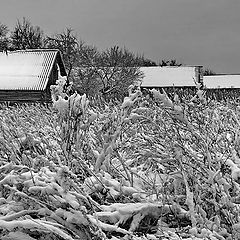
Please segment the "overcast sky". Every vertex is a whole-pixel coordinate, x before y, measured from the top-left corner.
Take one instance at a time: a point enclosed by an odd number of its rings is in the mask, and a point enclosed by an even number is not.
[[[25,17],[30,20],[32,24],[40,26],[48,35],[60,32],[66,27],[70,27],[74,29],[80,39],[100,49],[104,49],[116,45],[123,46],[136,53],[143,54],[147,58],[151,59],[157,62],[162,59],[170,59],[175,58],[179,61],[189,65],[202,65],[211,69],[219,73],[240,73],[240,0],[0,0],[0,22],[7,25],[11,31],[16,23],[17,19],[21,19]]]

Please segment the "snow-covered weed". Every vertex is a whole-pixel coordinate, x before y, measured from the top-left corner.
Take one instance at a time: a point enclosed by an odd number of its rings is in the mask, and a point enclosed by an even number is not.
[[[52,239],[189,239],[239,239],[239,218],[240,138],[239,107],[235,104],[225,104],[205,101],[203,92],[199,89],[195,96],[186,101],[179,98],[176,93],[172,99],[166,92],[161,92],[152,89],[150,98],[142,95],[140,90],[129,87],[129,94],[122,103],[116,104],[103,102],[96,104],[87,99],[86,95],[74,94],[70,96],[64,93],[64,82],[60,81],[53,91],[53,107],[46,107],[38,105],[24,105],[12,107],[2,107],[0,118],[0,237],[16,239],[17,234],[28,239],[42,239],[48,237]]]

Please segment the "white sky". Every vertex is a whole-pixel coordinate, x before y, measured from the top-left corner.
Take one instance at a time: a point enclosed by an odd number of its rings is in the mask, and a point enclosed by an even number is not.
[[[38,25],[43,29],[45,33],[52,34],[62,31],[64,28],[69,27],[73,28],[80,38],[88,44],[94,45],[100,49],[104,49],[115,45],[124,46],[135,53],[144,54],[146,57],[158,62],[160,60],[165,58],[169,59],[174,58],[186,64],[195,65],[202,65],[210,68],[219,73],[240,73],[240,0],[0,0],[0,22],[5,24],[12,30],[17,20],[25,17],[30,20],[33,25]]]

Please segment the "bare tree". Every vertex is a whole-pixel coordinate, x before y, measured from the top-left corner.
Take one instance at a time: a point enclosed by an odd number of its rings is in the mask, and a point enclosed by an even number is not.
[[[85,93],[89,96],[94,96],[99,95],[101,88],[101,82],[100,80],[98,70],[99,72],[99,65],[100,53],[96,47],[94,46],[88,45],[83,42],[82,41],[79,45],[79,53],[77,62],[77,66],[73,69],[73,71],[71,75],[71,79],[73,83],[76,90],[82,94]]]
[[[139,66],[142,62],[141,63],[142,59],[129,51],[129,50],[115,46],[108,49],[102,52],[98,52],[96,48],[87,46],[82,46],[80,53],[80,62],[82,67],[79,68],[77,81],[83,83],[87,83],[94,82],[95,87],[98,91],[105,99],[114,98],[120,98],[124,97],[126,93],[129,86],[137,82],[141,79],[142,75]]]
[[[118,46],[114,46],[101,53],[100,60],[99,73],[103,88],[102,89],[103,94],[113,93],[113,95],[117,95],[122,97],[125,93],[130,85],[136,83],[142,75],[138,66],[139,64],[139,58],[129,51],[130,50],[119,48]]]
[[[18,20],[16,24],[15,28],[11,34],[10,38],[11,40],[11,44],[13,49],[30,49],[43,48],[44,46],[44,34],[40,27],[36,26],[33,26],[30,21],[25,18],[23,18],[22,22]]]
[[[205,68],[203,71],[203,75],[205,76],[216,75],[216,73],[210,69],[209,68]]]
[[[163,59],[159,64],[159,66],[163,66],[161,67],[166,66],[182,66],[183,64],[178,62],[176,59],[173,59],[169,60]]]
[[[144,56],[142,56],[142,62],[140,62],[140,66],[143,67],[148,67],[157,66],[156,62],[153,61],[149,59],[144,58]]]
[[[70,76],[73,69],[77,64],[79,56],[79,45],[80,45],[76,37],[71,28],[68,28],[62,32],[51,37],[48,36],[47,39],[46,47],[49,48],[55,48],[60,50],[61,51],[68,74],[68,79],[67,77],[68,80]]]
[[[130,85],[137,81],[142,77],[142,73],[140,71],[139,66],[143,66],[144,61],[148,64],[154,65],[154,62],[147,60],[132,53],[126,49],[115,46],[101,52],[96,47],[88,45],[81,41],[79,41],[71,28],[68,28],[60,34],[57,34],[51,37],[47,37],[47,41],[46,48],[58,48],[62,53],[68,73],[68,78],[67,85],[72,81],[75,89],[82,93],[86,93],[92,96],[100,94],[107,98],[112,96],[118,98],[123,97]]]
[[[7,52],[8,47],[8,43],[9,41],[7,37],[8,31],[9,31],[7,26],[1,23],[0,24],[0,51],[4,51]]]

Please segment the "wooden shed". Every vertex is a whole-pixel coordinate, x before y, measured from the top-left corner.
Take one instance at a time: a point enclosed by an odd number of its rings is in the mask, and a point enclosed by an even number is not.
[[[240,74],[216,74],[218,75],[205,76],[203,77],[204,85],[206,89],[240,89]]]
[[[203,75],[202,66],[166,66],[162,67],[158,66],[152,67],[142,67],[139,69],[143,72],[144,76],[142,80],[141,87],[143,93],[147,95],[149,94],[149,89],[155,88],[157,89],[164,90],[172,98],[176,92],[180,96],[186,99],[194,95],[196,91],[196,84],[203,84]]]
[[[0,53],[0,102],[51,102],[51,97],[50,86],[56,83],[59,75],[63,76],[67,75],[63,61],[59,50],[53,49],[38,49],[34,50],[23,50],[13,51],[5,53]]]
[[[209,98],[219,100],[223,100],[240,98],[240,74],[216,74],[218,75],[205,76],[203,77],[204,87],[206,91],[206,96]]]

